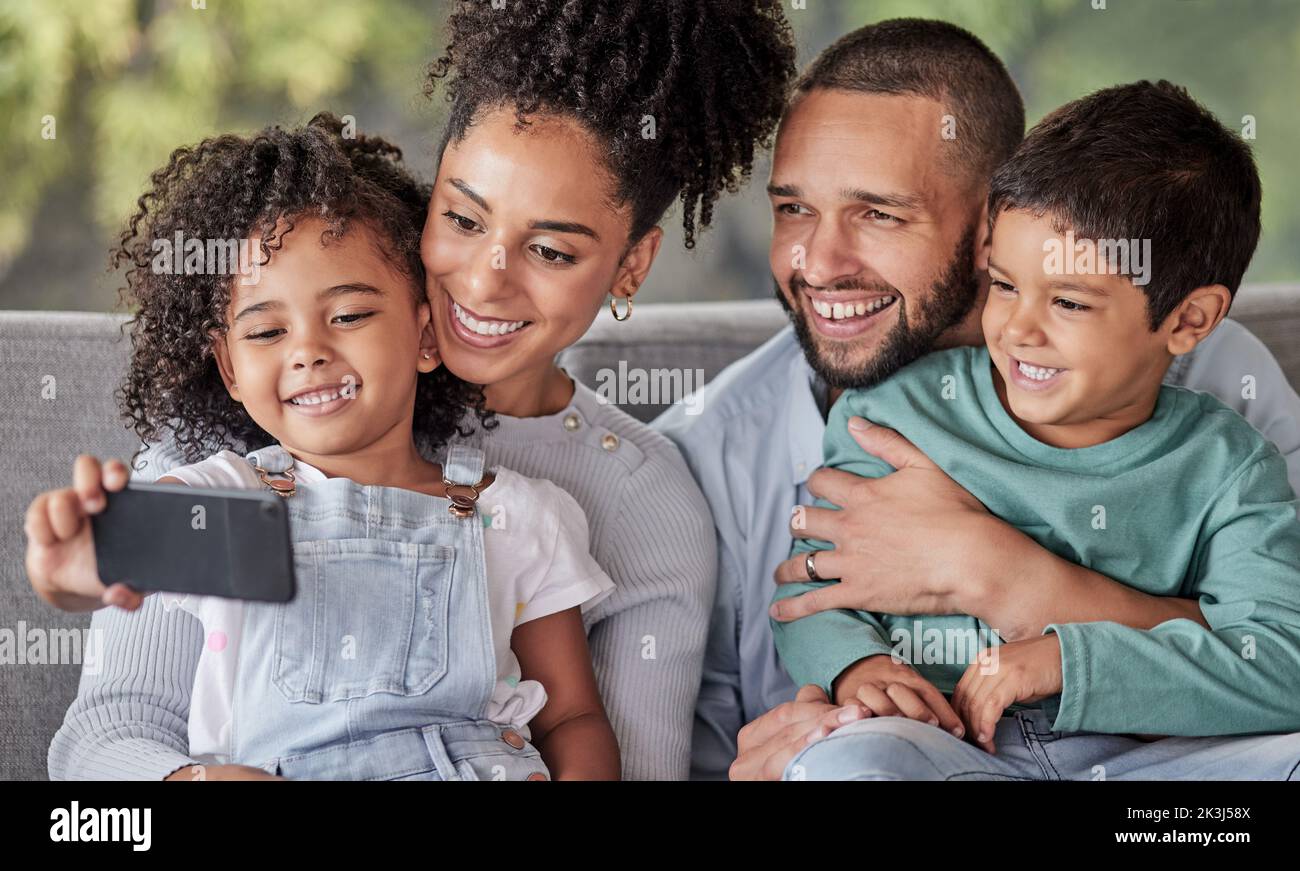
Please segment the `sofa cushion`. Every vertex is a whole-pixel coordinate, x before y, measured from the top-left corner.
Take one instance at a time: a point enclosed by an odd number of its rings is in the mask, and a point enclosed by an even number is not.
[[[85,630],[89,615],[66,615],[43,604],[29,588],[23,567],[23,516],[28,503],[39,491],[68,484],[72,461],[79,452],[128,458],[138,442],[118,418],[114,396],[128,359],[129,345],[122,332],[123,315],[78,313],[0,312],[0,394],[6,406],[0,423],[0,518],[0,657],[22,647],[21,662],[0,662],[0,779],[45,779],[46,750],[77,689],[80,664],[31,663],[26,649],[65,649],[68,629]],[[788,323],[779,306],[771,300],[671,305],[638,305],[632,319],[621,324],[602,314],[580,343],[562,353],[559,361],[576,377],[599,391],[636,378],[655,380],[667,372],[692,373],[699,369],[705,382]],[[1296,304],[1298,285],[1274,285],[1243,288],[1231,314],[1268,344],[1294,384],[1300,383],[1300,305]],[[623,405],[628,412],[647,422],[663,410],[665,396],[659,402]],[[609,397],[616,402],[627,393],[609,389]]]

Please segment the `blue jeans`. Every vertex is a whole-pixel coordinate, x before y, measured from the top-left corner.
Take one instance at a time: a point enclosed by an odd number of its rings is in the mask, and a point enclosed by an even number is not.
[[[1082,732],[1055,732],[1046,714],[1032,709],[1001,718],[995,730],[993,755],[932,725],[900,717],[879,717],[849,723],[802,750],[787,764],[782,780],[1173,780],[1188,779],[1261,780],[1300,780],[1300,734],[1217,737],[1173,737],[1147,742],[1132,737]]]

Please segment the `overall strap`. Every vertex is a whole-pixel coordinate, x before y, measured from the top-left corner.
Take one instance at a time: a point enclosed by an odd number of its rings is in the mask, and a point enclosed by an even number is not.
[[[485,456],[481,450],[454,442],[448,446],[443,468],[444,481],[457,484],[476,485],[481,481],[484,472]]]
[[[484,467],[484,455],[481,450],[453,442],[448,446],[443,468],[443,482],[446,487],[447,497],[452,504],[449,508],[450,513],[461,518],[473,516],[476,512],[475,504],[479,495],[478,487],[482,482]]]
[[[245,458],[256,470],[261,481],[270,489],[286,499],[297,491],[293,469],[294,459],[280,444],[272,444],[247,454]],[[284,476],[272,479],[272,475]]]

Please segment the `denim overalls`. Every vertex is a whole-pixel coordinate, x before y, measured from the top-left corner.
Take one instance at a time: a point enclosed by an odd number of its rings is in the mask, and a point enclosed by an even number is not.
[[[457,517],[453,500],[391,487],[362,485],[341,477],[296,486],[280,476],[292,467],[292,457],[277,444],[247,455],[263,480],[288,497],[297,591],[289,604],[246,602],[231,726],[232,760],[295,779],[432,780],[547,779],[549,773],[537,750],[514,730],[487,720],[485,714],[497,679],[485,572],[482,521],[470,500]],[[483,476],[483,452],[461,445],[449,447],[443,473],[448,482],[476,484]]]

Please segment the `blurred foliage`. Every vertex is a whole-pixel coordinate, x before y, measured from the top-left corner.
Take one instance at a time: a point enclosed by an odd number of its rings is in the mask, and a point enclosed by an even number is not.
[[[121,67],[131,53],[132,28],[127,21],[133,5],[127,0],[117,0],[85,5],[75,13],[73,0],[58,0],[47,12],[20,8],[10,0],[0,6],[0,141],[3,154],[0,161],[6,168],[0,211],[0,269],[28,239],[31,216],[39,197],[51,180],[67,167],[71,158],[67,142],[48,139],[47,117],[54,121],[53,135],[57,137],[58,110],[66,104],[71,87],[80,68],[98,74]]]
[[[412,166],[426,173],[443,103],[420,96],[424,65],[442,46],[438,32],[448,3],[433,0],[0,0],[0,307],[108,309],[114,302],[114,279],[103,270],[107,251],[153,169],[163,164],[172,149],[222,130],[248,131],[270,123],[299,123],[322,108],[356,116],[360,130],[381,133],[404,146]],[[1255,149],[1265,188],[1264,235],[1248,281],[1300,280],[1300,175],[1291,159],[1300,137],[1295,91],[1300,79],[1300,0],[1106,0],[1105,9],[1093,9],[1094,0],[806,0],[800,8],[786,0],[787,13],[799,39],[801,65],[836,38],[864,23],[902,15],[948,19],[973,31],[1005,60],[1025,95],[1030,124],[1059,104],[1100,87],[1141,78],[1167,78],[1184,85],[1231,127],[1240,129],[1243,115],[1257,119]],[[769,296],[766,248],[771,216],[759,183],[720,205],[713,228],[693,255],[682,251],[674,217],[665,221],[668,238],[646,289],[648,301]],[[54,118],[55,139],[43,138],[47,115]],[[756,182],[766,175],[766,163],[755,167]]]
[[[275,121],[300,121],[329,105],[356,116],[361,129],[377,129],[366,93],[382,94],[387,116],[395,109],[415,119],[422,69],[431,53],[437,15],[419,0],[356,2],[349,0],[85,0],[0,0],[0,164],[5,167],[0,196],[0,277],[32,240],[43,199],[65,174],[79,170],[89,184],[74,200],[90,227],[104,234],[96,242],[108,242],[126,217],[152,171],[176,148],[217,132],[254,129]]]

